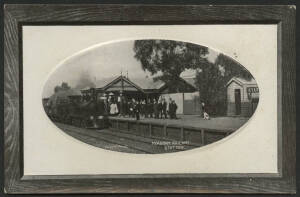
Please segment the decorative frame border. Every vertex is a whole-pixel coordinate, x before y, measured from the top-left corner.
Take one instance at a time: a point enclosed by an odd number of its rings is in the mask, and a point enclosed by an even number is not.
[[[296,193],[296,119],[295,97],[296,89],[296,44],[295,40],[296,6],[236,6],[180,5],[146,5],[70,4],[4,4],[4,10],[4,152],[4,174],[5,178],[4,189],[6,193],[122,193],[126,192],[135,193],[145,192],[150,193],[184,193],[188,192],[195,193]],[[36,176],[24,176],[23,169],[23,86],[22,71],[23,67],[22,60],[22,25],[132,25],[153,24],[159,25],[170,24],[277,24],[278,28],[278,154],[278,174],[196,174],[190,175],[184,174],[162,175],[112,175]]]

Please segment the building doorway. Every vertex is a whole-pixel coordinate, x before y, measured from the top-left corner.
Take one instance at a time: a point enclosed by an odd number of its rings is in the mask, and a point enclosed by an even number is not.
[[[251,100],[252,108],[252,113],[251,116],[255,111],[256,110],[259,100],[259,98],[254,98]]]
[[[235,89],[235,109],[236,115],[240,115],[241,113],[241,93],[240,89]]]

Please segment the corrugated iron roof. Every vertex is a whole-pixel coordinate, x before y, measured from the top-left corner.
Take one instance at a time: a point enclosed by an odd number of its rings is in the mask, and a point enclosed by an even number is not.
[[[165,84],[164,82],[160,80],[156,81],[152,80],[154,79],[149,77],[147,78],[141,78],[135,77],[129,78],[127,79],[127,78],[123,76],[125,80],[126,79],[130,81],[138,86],[142,89],[158,89],[164,85]],[[102,88],[115,80],[121,76],[116,76],[118,77],[112,77],[106,78],[96,81],[96,88]]]
[[[119,77],[107,77],[109,78],[105,78],[98,80],[95,82],[96,88],[101,88],[105,86],[110,83],[117,78]]]
[[[241,85],[257,85],[257,83],[254,78],[252,78],[249,80],[239,77],[234,77],[225,85],[227,86],[233,81],[235,81]]]
[[[196,84],[196,79],[194,76],[193,78],[191,77],[186,78],[182,77],[181,78],[187,82],[189,84],[196,88],[197,87]]]
[[[151,89],[158,89],[162,88],[165,84],[166,83],[160,80],[155,80],[151,77],[134,77],[126,78],[124,75],[123,77],[124,79],[134,84],[140,88],[144,90]],[[116,76],[118,77],[112,77],[106,78],[96,81],[96,88],[102,88],[108,85],[114,81],[117,80],[118,82],[118,78],[121,78],[121,76]],[[182,78],[183,80],[194,87],[196,87],[195,82],[195,78]]]
[[[236,80],[238,80],[244,84],[248,84],[246,85],[250,84],[249,85],[253,84],[257,84],[255,80],[252,78],[249,80],[239,77],[235,77]]]

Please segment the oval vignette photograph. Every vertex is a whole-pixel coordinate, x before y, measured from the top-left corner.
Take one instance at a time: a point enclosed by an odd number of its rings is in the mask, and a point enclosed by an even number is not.
[[[259,89],[256,80],[245,67],[233,59],[220,52],[198,44],[172,40],[145,39],[143,40],[130,40],[120,41],[91,46],[65,59],[49,76],[44,85],[42,99],[44,110],[52,123],[62,131],[84,143],[112,151],[140,154],[154,154],[171,153],[199,148],[220,140],[235,132],[248,121],[255,112],[259,102]]]

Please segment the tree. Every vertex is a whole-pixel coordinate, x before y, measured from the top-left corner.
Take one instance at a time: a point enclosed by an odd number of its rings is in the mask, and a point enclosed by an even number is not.
[[[206,103],[213,103],[218,100],[219,97],[221,92],[219,91],[225,87],[223,81],[219,79],[222,77],[220,70],[219,69],[214,63],[210,63],[202,69],[196,73],[196,78],[195,83],[198,88],[200,93],[201,93],[201,100]]]
[[[251,74],[240,64],[234,60],[228,57],[221,53],[220,53],[216,59],[214,63],[210,63],[203,67],[200,72],[197,72],[196,77],[196,85],[199,89],[201,97],[200,99],[210,107],[210,112],[214,114],[223,115],[226,111],[226,85],[231,78],[236,77],[241,77],[244,79],[249,80],[253,78]]]
[[[167,40],[135,40],[134,46],[135,58],[141,62],[142,69],[150,72],[154,76],[154,80],[161,80],[174,86],[178,85],[178,79],[183,71],[187,69],[195,69],[208,63],[207,58],[205,57],[208,53],[208,48],[203,46],[196,45],[191,43]]]
[[[217,58],[215,62],[215,65],[221,67],[224,71],[223,80],[227,81],[226,83],[233,77],[240,77],[245,79],[248,80],[252,79],[253,77],[250,73],[250,72],[246,70],[243,66],[236,61],[228,57],[221,53],[220,53]]]
[[[241,65],[237,62],[223,54],[219,54],[214,63],[207,60],[208,51],[207,47],[184,42],[165,40],[136,40],[134,46],[135,58],[141,62],[142,69],[150,72],[154,77],[154,81],[159,79],[170,84],[176,89],[179,85],[179,78],[181,73],[187,69],[193,69],[197,70],[195,83],[200,93],[200,100],[204,102],[208,105],[213,106],[216,108],[213,113],[218,114],[224,113],[226,110],[226,83],[233,77],[242,77],[246,79],[251,79],[252,77],[250,73]]]
[[[214,115],[218,114],[219,115],[223,114],[226,109],[226,103],[225,105],[226,99],[226,89],[225,84],[226,84],[223,79],[222,72],[214,63],[210,63],[202,69],[196,73],[195,84],[198,88],[200,96],[200,101],[205,103],[207,111],[209,114]]]

